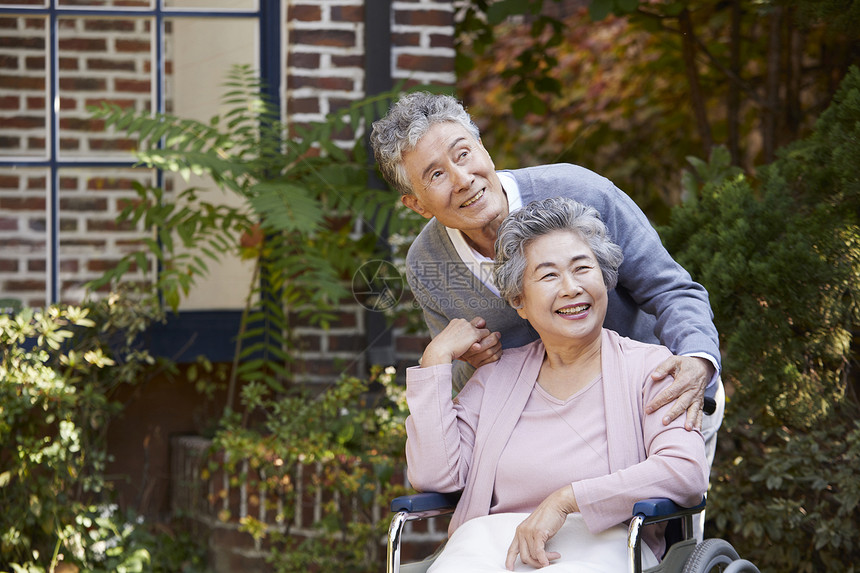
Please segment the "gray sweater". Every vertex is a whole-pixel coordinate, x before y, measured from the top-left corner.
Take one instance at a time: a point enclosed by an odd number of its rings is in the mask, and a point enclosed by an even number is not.
[[[622,248],[624,260],[619,270],[618,286],[610,292],[605,327],[634,340],[661,344],[677,355],[704,353],[720,363],[719,342],[706,290],[672,259],[644,214],[632,200],[608,180],[584,168],[568,164],[554,164],[508,171],[517,181],[524,205],[532,201],[557,196],[565,196],[596,208],[608,229],[610,238]],[[431,335],[435,336],[454,318],[484,318],[490,331],[501,331],[503,349],[521,346],[539,338],[534,329],[500,298],[487,288],[460,259],[443,225],[431,219],[410,247],[407,257],[406,277],[414,296],[421,307]],[[458,360],[455,375],[455,386],[461,387],[471,373],[471,367]]]

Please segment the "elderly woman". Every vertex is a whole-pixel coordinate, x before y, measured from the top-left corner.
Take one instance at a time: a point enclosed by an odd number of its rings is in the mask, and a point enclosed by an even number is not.
[[[539,333],[539,341],[505,352],[499,361],[480,368],[452,401],[451,364],[487,334],[480,321],[453,320],[426,348],[419,367],[407,369],[407,456],[410,481],[419,491],[464,491],[449,527],[450,542],[430,571],[497,571],[546,567],[561,571],[620,571],[626,569],[625,523],[636,500],[651,497],[667,497],[682,505],[696,505],[707,487],[707,465],[701,433],[685,431],[682,420],[663,425],[668,405],[648,415],[644,407],[659,391],[650,373],[671,354],[665,347],[635,342],[603,328],[608,291],[614,287],[622,257],[620,248],[610,241],[596,211],[569,199],[555,198],[531,203],[508,217],[501,225],[497,238],[495,275],[501,295]],[[644,538],[653,555],[643,548],[644,562],[654,564],[663,551],[663,540],[652,530]]]

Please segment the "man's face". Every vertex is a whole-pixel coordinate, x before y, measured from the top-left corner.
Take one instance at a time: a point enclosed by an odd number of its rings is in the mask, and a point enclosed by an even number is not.
[[[426,218],[436,217],[438,221],[447,227],[460,230],[467,234],[498,226],[507,213],[507,200],[491,159],[484,147],[468,130],[456,123],[445,122],[434,125],[419,141],[416,147],[403,155],[403,165],[413,188],[413,194],[402,196],[402,202],[408,207]]]

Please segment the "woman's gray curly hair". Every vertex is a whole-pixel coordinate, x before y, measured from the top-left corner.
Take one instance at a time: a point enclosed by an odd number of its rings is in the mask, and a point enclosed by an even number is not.
[[[623,260],[622,249],[609,238],[605,224],[601,220],[597,210],[568,198],[557,197],[531,202],[507,217],[500,226],[495,246],[495,258],[494,277],[501,297],[514,307],[522,294],[526,263],[525,248],[534,240],[553,231],[572,231],[578,234],[589,246],[597,259],[607,291],[613,289],[617,285],[618,270]]]
[[[414,92],[401,97],[391,108],[386,116],[373,123],[372,132],[370,138],[376,160],[385,179],[402,194],[411,194],[413,190],[402,162],[403,154],[414,148],[431,127],[438,123],[449,122],[460,124],[472,134],[477,142],[480,137],[479,129],[461,103],[451,96],[434,94],[427,92]]]

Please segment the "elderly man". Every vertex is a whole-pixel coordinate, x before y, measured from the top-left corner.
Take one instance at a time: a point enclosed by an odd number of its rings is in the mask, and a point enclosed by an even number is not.
[[[402,97],[382,119],[374,123],[371,138],[376,160],[385,179],[402,194],[402,204],[430,220],[412,245],[407,256],[407,279],[433,337],[455,318],[480,319],[491,333],[462,356],[455,373],[455,387],[462,387],[473,368],[498,360],[504,348],[518,347],[537,339],[537,332],[500,298],[492,278],[494,244],[501,221],[511,212],[536,199],[563,195],[596,208],[615,242],[621,246],[624,258],[616,288],[611,292],[605,326],[637,341],[664,344],[674,355],[659,366],[652,376],[658,381],[673,376],[674,381],[646,407],[649,413],[674,400],[665,425],[686,411],[686,429],[703,428],[710,462],[714,455],[716,433],[721,423],[724,397],[719,379],[719,345],[706,290],[672,259],[642,212],[627,195],[606,179],[586,169],[568,164],[555,164],[498,172],[480,139],[479,130],[461,104],[450,96],[416,92]],[[717,411],[703,420],[703,397],[707,388],[716,393]]]

